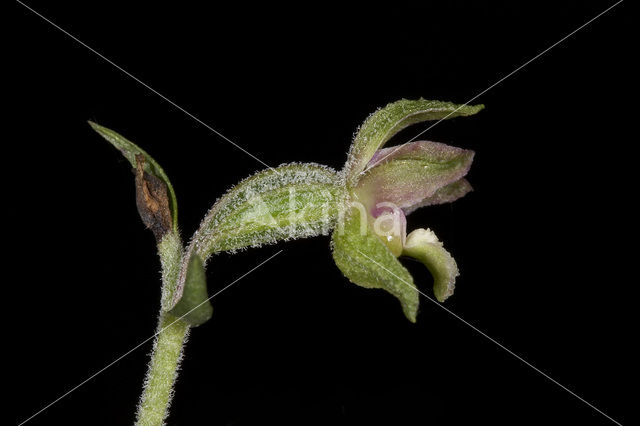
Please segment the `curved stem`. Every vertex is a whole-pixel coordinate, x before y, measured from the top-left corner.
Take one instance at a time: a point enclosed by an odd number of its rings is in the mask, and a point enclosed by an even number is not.
[[[136,425],[147,426],[158,426],[163,424],[167,416],[179,367],[183,354],[183,349],[188,337],[190,326],[187,322],[171,314],[166,311],[177,282],[182,255],[182,244],[178,233],[174,231],[166,234],[157,246],[162,266],[162,295],[160,315],[157,330],[142,394],[138,407]]]
[[[183,352],[183,347],[186,342],[189,332],[189,324],[166,312],[160,315],[158,327],[158,333],[153,347],[152,356],[144,386],[144,390],[138,408],[136,425],[153,426],[158,426],[163,424],[167,414],[173,392],[173,387]]]

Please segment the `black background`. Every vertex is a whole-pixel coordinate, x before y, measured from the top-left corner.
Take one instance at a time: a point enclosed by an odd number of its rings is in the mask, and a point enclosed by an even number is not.
[[[476,116],[439,123],[422,137],[476,150],[477,155],[469,177],[476,191],[454,204],[424,209],[409,217],[408,228],[432,227],[456,258],[463,274],[447,307],[621,423],[632,423],[631,324],[637,306],[630,294],[637,281],[629,198],[635,197],[632,147],[638,141],[625,133],[625,104],[632,96],[627,78],[631,16],[623,3],[480,97],[487,109]],[[154,333],[159,297],[159,267],[152,234],[144,229],[135,209],[133,177],[125,160],[85,124],[88,118],[119,132],[148,150],[168,173],[177,192],[181,231],[187,240],[213,201],[232,185],[263,166],[16,2],[13,13],[16,77],[8,83],[18,94],[9,119],[19,132],[3,139],[5,186],[9,190],[6,283],[18,291],[8,302],[20,312],[11,316],[18,379],[13,385],[15,422],[22,421]],[[355,10],[322,4],[300,7],[171,3],[89,2],[62,5],[30,0],[27,4],[271,166],[290,161],[316,162],[342,168],[353,131],[371,111],[399,98],[427,98],[464,103],[608,7],[614,1],[541,3],[487,2],[405,5],[398,2]],[[192,331],[169,420],[171,425],[430,424],[612,424],[608,419],[423,297],[417,325],[408,322],[391,295],[350,285],[332,262],[327,236],[214,257],[208,271],[210,293],[219,290],[280,249],[285,251],[214,299],[213,320]],[[31,420],[29,424],[131,424],[150,349],[149,342]],[[421,264],[406,262],[420,288],[429,294],[432,279]],[[430,125],[425,123],[401,132],[392,143],[402,143]]]

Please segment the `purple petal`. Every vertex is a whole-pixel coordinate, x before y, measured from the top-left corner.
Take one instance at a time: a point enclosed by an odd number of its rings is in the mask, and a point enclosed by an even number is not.
[[[405,144],[400,146],[379,150],[369,163],[367,172],[358,182],[357,191],[372,200],[374,205],[380,202],[391,202],[404,209],[410,209],[431,197],[435,196],[431,203],[446,202],[457,198],[455,190],[448,196],[446,191],[436,196],[437,191],[446,186],[458,181],[466,175],[473,160],[474,152],[440,143],[425,141],[419,141]],[[461,184],[460,192],[464,192],[465,185]]]
[[[403,209],[405,214],[408,215],[419,208],[427,206],[449,203],[454,201],[462,197],[473,190],[473,189],[466,179],[462,178],[462,179],[447,185],[439,189],[432,195],[413,205]]]

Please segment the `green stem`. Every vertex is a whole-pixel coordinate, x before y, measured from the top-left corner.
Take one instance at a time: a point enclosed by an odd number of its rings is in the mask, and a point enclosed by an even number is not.
[[[136,425],[147,426],[158,426],[163,424],[168,412],[174,383],[177,376],[177,372],[183,353],[183,347],[186,342],[190,325],[168,313],[162,313],[158,325],[158,333],[153,347],[152,356],[143,392],[138,409]]]
[[[173,292],[177,283],[182,255],[182,245],[178,232],[168,232],[158,244],[158,249],[162,267],[162,294],[161,307],[158,326],[143,391],[138,408],[136,425],[145,426],[158,426],[163,425],[167,415],[180,362],[182,358],[184,345],[187,340],[190,327],[188,323],[166,311],[172,298]]]

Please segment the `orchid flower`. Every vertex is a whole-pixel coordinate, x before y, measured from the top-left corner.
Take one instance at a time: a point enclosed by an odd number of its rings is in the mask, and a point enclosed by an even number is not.
[[[472,115],[481,110],[483,106],[468,106],[420,99],[394,102],[370,115],[356,134],[343,170],[339,171],[317,164],[287,164],[262,171],[242,181],[214,203],[188,245],[184,248],[178,227],[176,194],[166,174],[157,162],[142,149],[115,132],[95,123],[89,125],[121,152],[135,170],[136,203],[143,222],[155,234],[162,267],[162,297],[157,336],[143,394],[138,409],[138,424],[161,424],[166,416],[183,347],[190,328],[208,321],[214,312],[208,298],[205,268],[212,255],[293,239],[332,233],[331,244],[336,265],[351,282],[366,288],[382,288],[399,299],[405,315],[412,322],[416,321],[419,293],[410,274],[397,259],[401,255],[413,257],[424,263],[433,276],[435,297],[442,302],[452,294],[458,269],[453,258],[430,229],[417,229],[406,235],[406,216],[419,207],[452,202],[472,190],[465,178],[473,159],[474,152],[434,142],[420,141],[383,149],[386,142],[402,129],[419,122]]]
[[[382,147],[392,136],[407,126],[418,122],[471,115],[481,110],[482,106],[460,106],[449,103],[421,100],[414,101],[403,100],[390,104],[371,115],[359,130],[350,149],[348,161],[343,171],[349,204],[344,211],[344,216],[332,237],[333,257],[343,274],[355,284],[370,288],[382,288],[398,298],[408,319],[415,323],[418,306],[418,291],[410,274],[397,259],[400,255],[413,257],[424,263],[434,277],[434,295],[441,303],[452,294],[458,270],[456,262],[430,229],[417,229],[406,235],[406,215],[423,206],[452,202],[471,191],[471,186],[464,177],[469,170],[475,152],[435,142],[417,141],[390,148]]]

